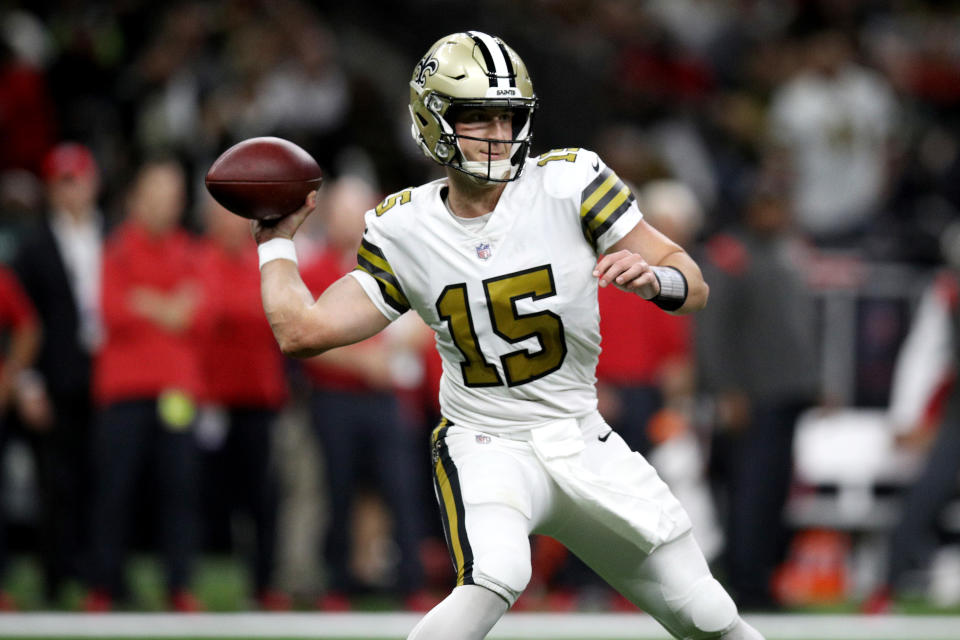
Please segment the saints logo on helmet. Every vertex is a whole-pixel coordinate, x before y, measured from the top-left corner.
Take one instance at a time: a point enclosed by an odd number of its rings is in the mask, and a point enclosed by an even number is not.
[[[427,75],[435,74],[438,68],[439,64],[436,58],[427,58],[417,63],[412,82],[421,88],[425,85]]]
[[[518,178],[529,152],[532,137],[531,124],[537,101],[526,66],[516,53],[500,39],[477,31],[468,31],[447,36],[437,41],[417,64],[410,82],[410,108],[413,138],[428,157],[441,164],[465,173],[482,182],[507,182]],[[482,140],[492,143],[504,142],[510,144],[509,158],[503,160],[469,161],[464,155],[454,128],[454,118],[457,113],[470,108],[490,108],[509,109],[513,115],[511,140]]]

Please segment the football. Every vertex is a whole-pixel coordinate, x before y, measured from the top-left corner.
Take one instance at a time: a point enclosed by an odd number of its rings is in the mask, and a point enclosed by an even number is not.
[[[266,222],[275,221],[299,209],[304,203],[306,195],[319,187],[322,182],[322,171],[312,155],[294,143],[278,137],[257,137],[242,141],[224,151],[208,170],[205,180],[206,187],[213,198],[227,209],[237,215]]]

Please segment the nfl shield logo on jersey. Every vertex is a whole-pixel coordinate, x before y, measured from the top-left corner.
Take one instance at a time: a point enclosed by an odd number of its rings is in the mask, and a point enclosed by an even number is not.
[[[486,260],[490,258],[492,254],[490,243],[484,242],[479,244],[475,247],[477,255],[481,260]]]

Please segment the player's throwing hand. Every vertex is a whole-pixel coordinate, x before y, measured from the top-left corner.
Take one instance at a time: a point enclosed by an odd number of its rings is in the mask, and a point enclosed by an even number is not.
[[[292,239],[298,228],[308,216],[316,210],[318,199],[318,190],[308,192],[302,207],[296,211],[276,221],[265,222],[257,220],[251,220],[251,232],[258,245],[270,240],[276,238]]]

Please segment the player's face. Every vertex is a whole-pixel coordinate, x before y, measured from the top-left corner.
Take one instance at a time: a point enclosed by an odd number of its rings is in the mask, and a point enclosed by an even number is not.
[[[500,108],[471,108],[458,115],[454,125],[455,131],[460,137],[460,146],[468,161],[492,161],[508,159],[513,135],[512,129],[513,113],[510,109]],[[487,142],[493,140],[498,142]],[[471,139],[478,138],[483,140]]]

